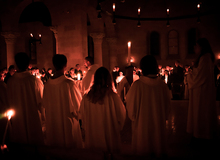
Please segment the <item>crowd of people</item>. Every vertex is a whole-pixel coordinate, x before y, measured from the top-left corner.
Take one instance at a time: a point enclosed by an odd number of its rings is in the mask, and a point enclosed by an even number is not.
[[[199,55],[193,67],[186,66],[185,71],[177,60],[174,68],[167,66],[165,69],[158,65],[156,60],[153,56],[149,55],[143,57],[140,62],[140,68],[128,66],[125,74],[116,66],[111,74],[106,68],[93,63],[92,57],[85,57],[84,64],[89,71],[83,73],[78,64],[66,73],[67,59],[65,55],[59,54],[54,55],[52,60],[55,70],[50,69],[41,71],[37,68],[30,66],[27,54],[22,52],[15,55],[16,71],[14,66],[10,66],[8,74],[4,68],[1,75],[1,92],[0,96],[1,108],[1,112],[11,107],[15,112],[15,116],[11,119],[10,142],[15,143],[38,145],[44,145],[67,148],[72,147],[92,149],[98,149],[108,153],[119,153],[121,144],[120,133],[124,125],[126,116],[132,121],[132,154],[143,155],[153,154],[160,157],[166,153],[166,122],[169,122],[169,116],[171,101],[170,89],[183,83],[188,86],[189,107],[187,125],[187,132],[192,134],[196,138],[210,139],[215,137],[217,121],[217,116],[215,104],[214,55],[206,38],[199,39],[195,48],[195,52]],[[82,130],[85,134],[85,138],[83,141]],[[79,80],[81,85],[76,84]],[[6,82],[3,81],[8,77]]]

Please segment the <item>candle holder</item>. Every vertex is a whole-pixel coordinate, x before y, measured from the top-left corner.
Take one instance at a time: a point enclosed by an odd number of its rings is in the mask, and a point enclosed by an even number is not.
[[[29,42],[33,44],[34,43],[39,42],[39,44],[42,44],[41,38],[41,34],[39,34],[39,38],[38,39],[34,37],[34,36],[31,32],[30,34],[31,38],[30,36],[30,41]]]
[[[141,26],[140,19],[140,15],[138,15],[138,20],[137,27],[140,28]]]
[[[112,22],[115,26],[116,22],[115,17],[115,12],[113,12],[113,18]]]
[[[99,10],[97,18],[100,19],[102,18],[101,14],[101,10],[100,12]]]

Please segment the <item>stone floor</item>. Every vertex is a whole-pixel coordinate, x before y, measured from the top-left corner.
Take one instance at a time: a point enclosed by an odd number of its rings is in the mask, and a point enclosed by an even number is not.
[[[192,140],[190,135],[186,133],[186,125],[187,117],[188,101],[172,101],[171,117],[169,125],[167,125],[167,129],[168,141],[168,156],[161,159],[171,159],[169,160],[177,159],[181,160],[190,159],[220,159],[220,138],[214,141],[198,141]],[[123,145],[121,154],[108,155],[100,151],[94,151],[82,149],[71,149],[51,148],[43,146],[41,147],[28,146],[24,146],[18,145],[9,147],[9,152],[0,155],[0,160],[7,159],[19,159],[17,158],[26,159],[37,159],[56,160],[61,159],[84,160],[104,160],[102,159],[111,160],[128,160],[147,159],[152,160],[157,158],[149,157],[139,157],[131,155],[131,124],[129,119],[127,119],[123,130],[121,134]],[[216,102],[218,110],[220,106],[220,102]]]

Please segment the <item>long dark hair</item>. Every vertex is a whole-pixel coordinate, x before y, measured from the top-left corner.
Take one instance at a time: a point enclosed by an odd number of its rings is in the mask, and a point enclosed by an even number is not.
[[[92,103],[96,103],[103,104],[104,102],[104,98],[108,93],[113,92],[112,87],[112,78],[110,72],[105,67],[101,67],[95,72],[94,79],[94,83],[91,89],[88,93],[87,97]]]
[[[211,55],[212,62],[216,61],[215,60],[215,56],[210,45],[209,41],[205,38],[201,38],[199,39],[198,39],[197,43],[201,48],[201,52],[196,61],[195,62],[194,67],[198,67],[199,61],[202,56],[208,53],[212,54]]]

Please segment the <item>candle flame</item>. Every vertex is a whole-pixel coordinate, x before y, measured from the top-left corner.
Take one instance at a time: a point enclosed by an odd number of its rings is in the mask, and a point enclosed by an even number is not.
[[[34,34],[30,33],[30,36],[33,37],[33,35]]]
[[[200,4],[198,4],[197,6],[198,10],[200,8]]]
[[[41,37],[41,34],[39,34],[39,37]]]
[[[6,118],[7,116],[9,121],[11,118],[14,114],[15,113],[14,110],[11,109],[9,110],[5,113]]]
[[[128,42],[128,47],[131,47],[131,41]]]
[[[113,3],[113,12],[115,12],[115,3]]]
[[[138,15],[140,15],[140,10],[141,10],[139,6],[138,11]]]

